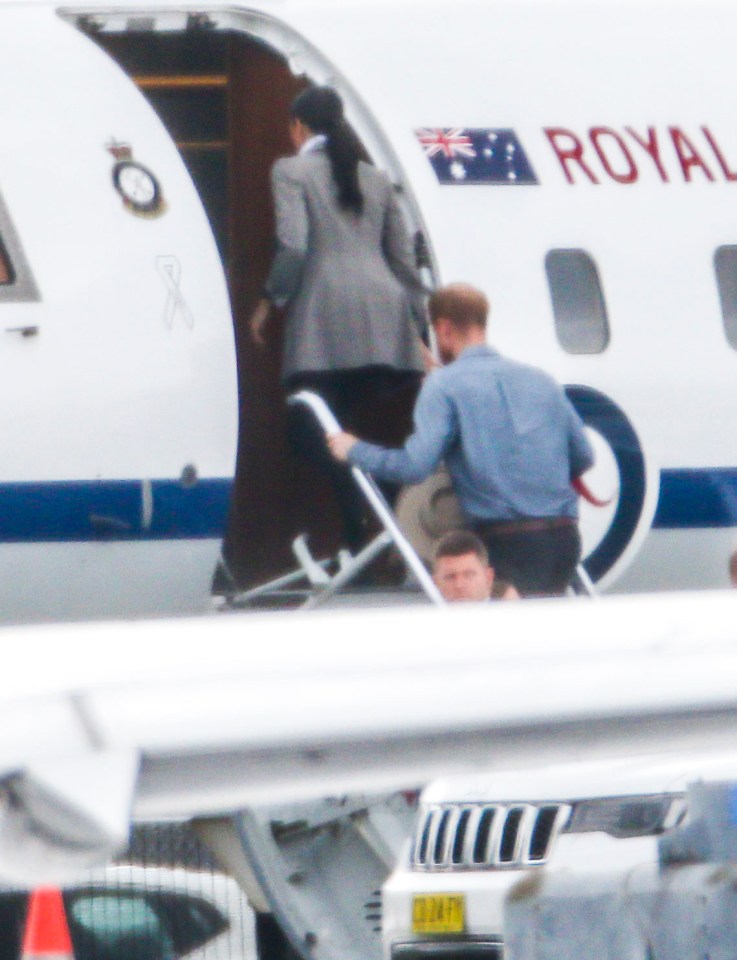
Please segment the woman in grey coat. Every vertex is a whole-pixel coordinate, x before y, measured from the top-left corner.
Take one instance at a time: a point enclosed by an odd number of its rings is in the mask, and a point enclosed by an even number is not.
[[[361,159],[361,148],[344,118],[341,98],[330,87],[309,87],[293,102],[290,133],[297,155],[276,161],[271,174],[276,213],[277,250],[265,287],[265,295],[252,314],[251,331],[256,343],[262,343],[271,305],[287,308],[283,376],[287,392],[309,388],[322,396],[346,429],[362,427],[376,442],[401,443],[396,427],[396,416],[387,415],[394,397],[405,396],[405,405],[410,407],[429,354],[421,339],[426,330],[425,291],[417,269],[411,243],[390,181],[383,173]],[[320,432],[303,417],[290,425],[290,436],[300,452],[329,472],[333,481],[343,519],[343,540],[350,549],[358,549],[364,541],[363,509],[351,477],[331,459]]]

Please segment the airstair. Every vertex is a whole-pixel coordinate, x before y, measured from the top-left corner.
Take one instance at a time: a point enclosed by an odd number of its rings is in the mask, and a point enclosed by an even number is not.
[[[373,478],[356,466],[351,466],[352,477],[380,525],[380,531],[356,556],[342,548],[336,556],[318,560],[312,555],[305,534],[299,536],[292,542],[292,550],[298,565],[293,571],[259,586],[233,594],[227,598],[228,606],[238,608],[249,607],[269,597],[286,596],[290,590],[305,596],[297,606],[305,609],[327,604],[344,588],[350,585],[386,550],[395,547],[407,567],[410,584],[430,603],[441,605],[445,603],[423,562],[401,529],[393,512]],[[309,409],[327,435],[340,431],[340,425],[323,399],[314,392],[304,390],[288,396],[289,405],[303,405]]]

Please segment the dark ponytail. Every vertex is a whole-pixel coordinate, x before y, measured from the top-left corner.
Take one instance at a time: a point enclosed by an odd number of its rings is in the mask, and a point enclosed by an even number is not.
[[[364,201],[358,178],[358,164],[362,156],[362,148],[343,116],[343,104],[339,95],[331,87],[310,87],[300,93],[294,101],[291,110],[292,116],[304,123],[313,133],[326,135],[326,150],[331,166],[332,174],[338,190],[339,205],[360,214],[363,210]]]

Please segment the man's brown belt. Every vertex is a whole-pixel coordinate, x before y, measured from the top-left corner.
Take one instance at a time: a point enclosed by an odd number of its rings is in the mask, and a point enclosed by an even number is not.
[[[577,522],[575,518],[568,516],[559,516],[555,517],[520,519],[521,520],[481,521],[474,524],[475,530],[485,536],[510,534],[541,531],[574,526]]]

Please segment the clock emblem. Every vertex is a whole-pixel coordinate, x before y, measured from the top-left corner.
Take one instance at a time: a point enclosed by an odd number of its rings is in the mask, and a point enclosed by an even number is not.
[[[124,206],[134,214],[146,217],[155,217],[164,212],[165,208],[161,186],[157,178],[147,167],[133,159],[130,145],[113,141],[107,145],[108,151],[114,156],[116,161],[112,170],[112,181],[115,188],[122,198]]]

